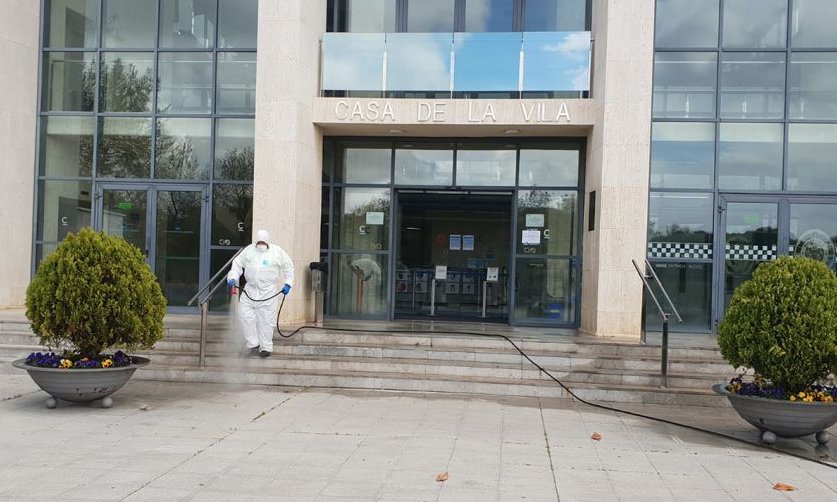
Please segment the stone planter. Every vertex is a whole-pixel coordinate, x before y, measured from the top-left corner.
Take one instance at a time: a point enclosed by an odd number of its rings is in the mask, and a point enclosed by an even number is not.
[[[739,415],[762,432],[762,441],[772,445],[776,440],[776,436],[788,438],[795,438],[815,433],[818,444],[824,444],[828,441],[829,435],[825,430],[837,422],[837,403],[824,403],[818,402],[808,403],[748,396],[742,396],[731,393],[726,388],[726,384],[716,384],[711,388],[718,394],[726,396]]]
[[[14,367],[26,370],[38,386],[51,396],[45,403],[48,408],[54,408],[56,404],[55,398],[73,402],[88,402],[102,399],[102,407],[109,408],[112,404],[112,399],[108,396],[123,387],[137,369],[150,363],[149,359],[137,356],[132,356],[133,365],[120,367],[83,369],[71,369],[45,368],[26,365],[26,358],[16,360],[12,363]]]

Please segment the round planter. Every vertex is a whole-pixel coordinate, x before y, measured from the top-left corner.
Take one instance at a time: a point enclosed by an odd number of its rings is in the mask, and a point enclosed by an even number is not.
[[[795,438],[812,434],[816,434],[818,443],[825,444],[828,440],[828,434],[824,431],[837,422],[837,403],[831,403],[790,401],[749,396],[742,396],[729,392],[726,388],[726,384],[716,384],[711,388],[717,393],[727,397],[732,405],[742,418],[763,432],[762,438],[765,442],[772,443],[776,436],[788,438]]]
[[[26,365],[26,359],[19,359],[12,362],[14,367],[26,370],[39,387],[54,398],[75,402],[87,402],[103,399],[123,387],[137,369],[150,363],[149,359],[137,356],[132,356],[133,365],[121,367],[85,369],[71,369],[45,368]],[[47,407],[54,407],[54,401],[47,401]],[[109,399],[103,402],[104,407],[107,403],[113,402]]]

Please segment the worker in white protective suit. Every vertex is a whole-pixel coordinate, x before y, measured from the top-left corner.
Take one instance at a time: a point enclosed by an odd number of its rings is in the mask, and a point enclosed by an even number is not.
[[[241,296],[239,312],[247,348],[249,356],[258,355],[263,358],[269,357],[273,349],[273,331],[276,324],[280,299],[278,295],[289,295],[294,279],[294,268],[291,259],[281,247],[269,242],[269,233],[265,230],[257,230],[255,243],[248,246],[234,259],[227,279],[229,288],[236,287],[243,271],[246,281],[246,285]],[[280,278],[284,274],[284,286],[280,288]]]

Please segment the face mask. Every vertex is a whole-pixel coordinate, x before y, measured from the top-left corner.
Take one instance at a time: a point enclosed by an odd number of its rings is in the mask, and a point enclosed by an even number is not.
[[[268,248],[269,247],[265,244],[257,244],[256,246],[257,250],[261,251],[262,252],[266,251]]]

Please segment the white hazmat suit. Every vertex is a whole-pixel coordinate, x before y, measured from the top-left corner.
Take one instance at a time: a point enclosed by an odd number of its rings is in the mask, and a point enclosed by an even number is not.
[[[276,323],[280,299],[278,293],[282,290],[280,277],[284,274],[285,289],[290,290],[294,280],[294,269],[292,261],[285,251],[278,245],[269,243],[269,233],[265,230],[258,230],[254,243],[246,247],[234,260],[227,278],[237,283],[243,271],[246,282],[240,301],[239,313],[247,346],[250,350],[258,348],[269,353],[273,351],[273,331]],[[271,298],[266,301],[253,301]]]

